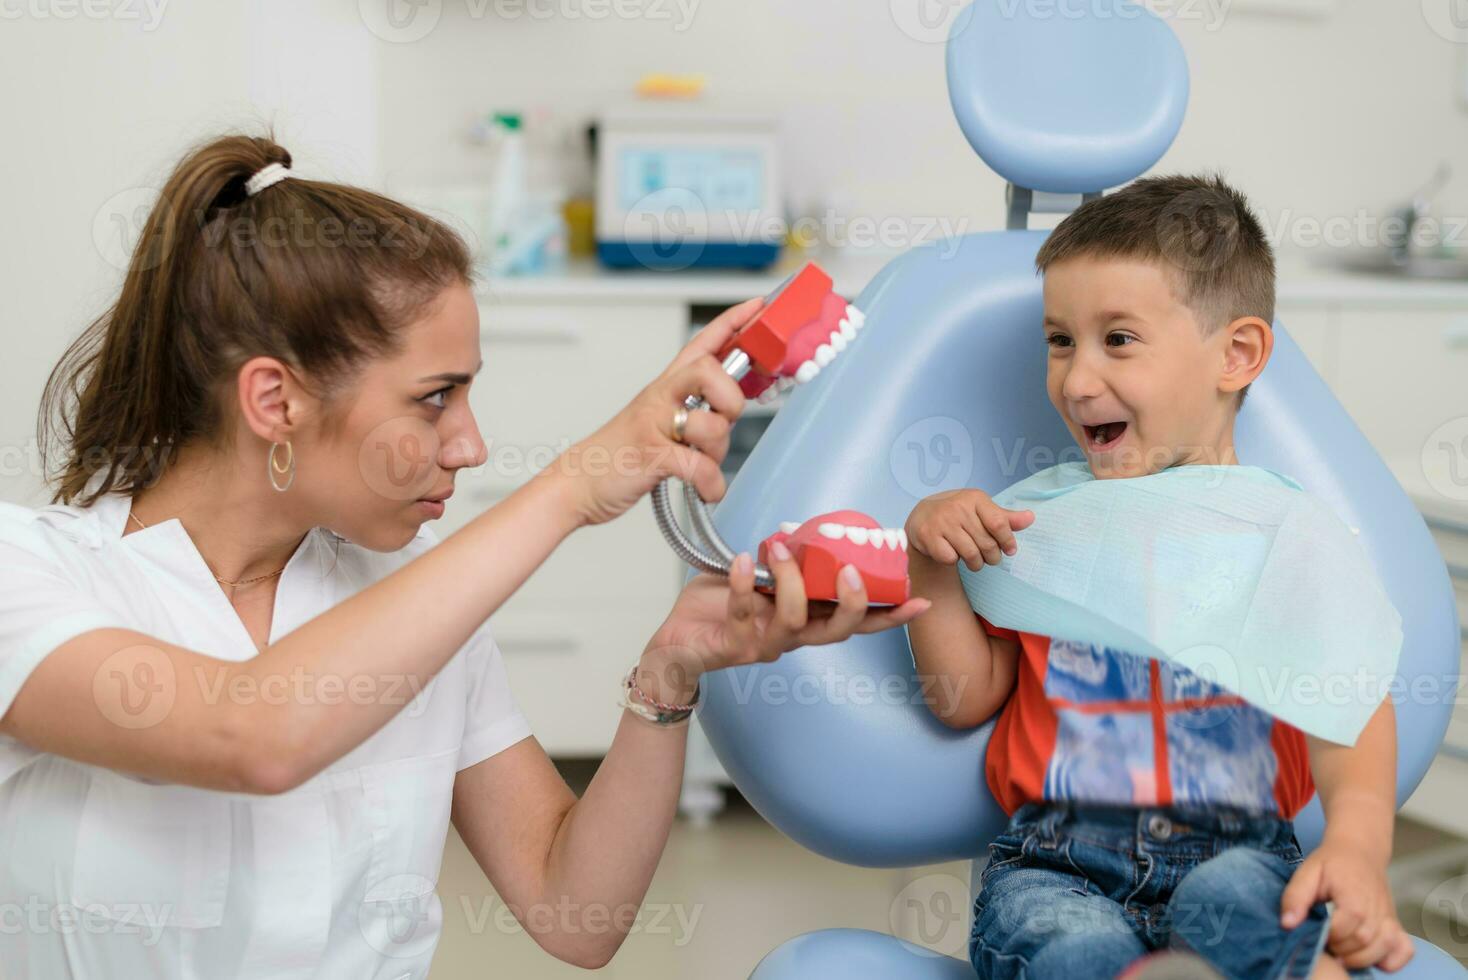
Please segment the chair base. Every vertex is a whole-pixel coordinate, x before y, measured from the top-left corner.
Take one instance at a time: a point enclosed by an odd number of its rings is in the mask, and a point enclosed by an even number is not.
[[[750,980],[888,980],[897,976],[909,980],[974,980],[975,975],[969,962],[941,955],[889,935],[861,929],[827,929],[796,936],[768,953],[750,976]],[[1468,973],[1454,958],[1425,940],[1413,936],[1417,953],[1402,971],[1390,974],[1373,971],[1379,977],[1395,980],[1464,980]]]

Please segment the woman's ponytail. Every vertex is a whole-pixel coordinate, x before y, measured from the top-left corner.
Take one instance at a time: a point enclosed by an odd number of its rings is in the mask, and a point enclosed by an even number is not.
[[[291,154],[267,137],[229,136],[213,140],[189,153],[168,178],[134,248],[117,301],[67,349],[46,383],[39,424],[43,460],[59,447],[66,455],[54,476],[56,501],[86,505],[108,491],[136,492],[158,481],[180,447],[197,440],[227,441],[227,391],[236,369],[252,356],[271,355],[299,370],[327,396],[365,359],[398,349],[397,331],[445,288],[473,277],[468,249],[454,231],[422,213],[369,191],[295,176],[248,195],[246,181],[271,163],[290,167]]]

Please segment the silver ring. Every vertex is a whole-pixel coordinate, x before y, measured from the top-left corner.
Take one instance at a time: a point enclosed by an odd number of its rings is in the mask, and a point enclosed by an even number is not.
[[[689,410],[684,406],[680,406],[675,411],[673,419],[672,432],[672,437],[674,441],[681,443],[685,442],[685,432],[686,426],[689,416]]]

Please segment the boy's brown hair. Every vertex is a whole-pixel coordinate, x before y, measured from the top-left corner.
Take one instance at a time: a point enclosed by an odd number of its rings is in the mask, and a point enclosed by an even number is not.
[[[1141,179],[1113,193],[1087,202],[1059,223],[1037,253],[1036,266],[1041,274],[1057,261],[1080,256],[1130,258],[1157,262],[1170,272],[1177,298],[1193,312],[1206,337],[1239,317],[1255,316],[1273,324],[1275,297],[1274,252],[1244,196],[1218,176],[1167,175]],[[1237,405],[1241,406],[1249,388],[1240,390]]]

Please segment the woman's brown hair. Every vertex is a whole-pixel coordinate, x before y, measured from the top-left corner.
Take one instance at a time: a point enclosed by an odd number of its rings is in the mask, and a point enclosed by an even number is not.
[[[266,355],[288,364],[325,399],[342,388],[365,361],[400,349],[399,331],[451,285],[472,282],[472,262],[463,240],[449,227],[410,207],[363,189],[294,176],[248,196],[245,182],[269,163],[290,167],[291,155],[271,138],[234,135],[213,140],[190,151],[169,176],[132,252],[118,299],[68,348],[45,385],[38,428],[44,460],[58,447],[65,457],[55,472],[53,500],[85,506],[111,490],[133,494],[157,481],[178,449],[197,440],[221,446],[229,439],[224,396],[239,367],[251,357]]]

